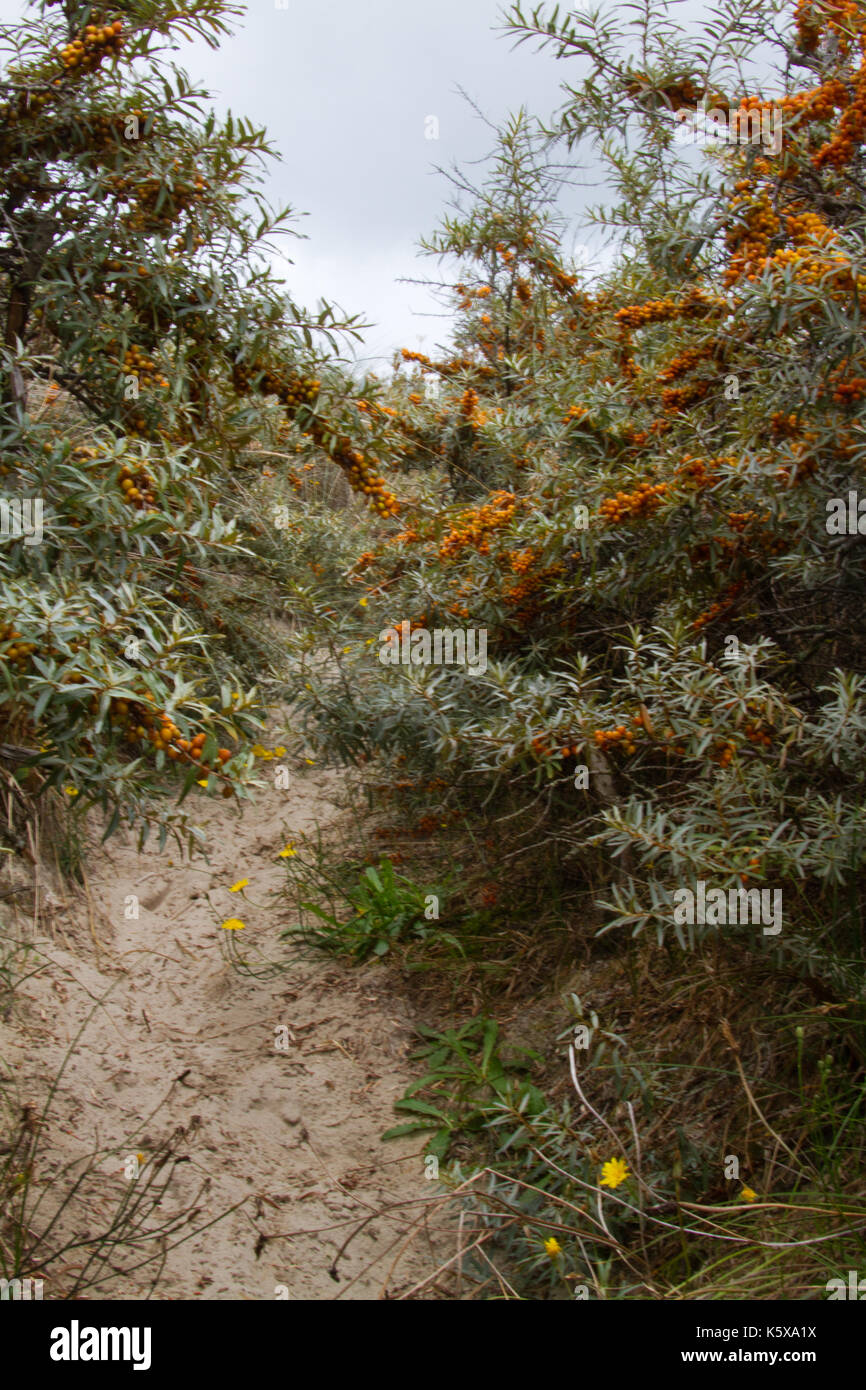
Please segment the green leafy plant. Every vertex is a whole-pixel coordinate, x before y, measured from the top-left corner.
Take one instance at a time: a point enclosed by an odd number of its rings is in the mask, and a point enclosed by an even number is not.
[[[418,1033],[427,1040],[410,1057],[425,1066],[424,1074],[409,1086],[401,1099],[395,1102],[394,1110],[412,1117],[385,1132],[384,1140],[421,1132],[431,1133],[425,1152],[443,1160],[457,1136],[477,1133],[498,1114],[497,1103],[505,1104],[519,1115],[534,1115],[544,1108],[544,1098],[539,1089],[528,1080],[515,1074],[526,1070],[532,1061],[540,1061],[538,1054],[528,1049],[519,1049],[507,1066],[501,1059],[499,1026],[494,1019],[477,1017],[456,1028],[441,1031],[419,1026]]]
[[[284,937],[301,937],[326,950],[348,955],[359,961],[371,956],[382,957],[397,943],[408,939],[423,940],[431,934],[441,932],[438,923],[427,916],[430,895],[407,878],[396,873],[390,860],[383,858],[377,867],[369,865],[363,870],[358,884],[346,890],[342,896],[353,913],[347,918],[329,913],[313,901],[302,901],[301,906],[324,925],[296,925],[283,932]],[[459,950],[459,943],[453,935],[444,932],[443,937]]]

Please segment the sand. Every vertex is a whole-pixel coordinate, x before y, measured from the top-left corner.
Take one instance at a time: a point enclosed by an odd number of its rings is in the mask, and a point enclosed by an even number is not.
[[[339,773],[314,768],[292,773],[290,791],[267,788],[241,815],[232,803],[200,796],[193,810],[208,836],[209,859],[190,862],[172,845],[138,852],[135,838],[124,831],[90,850],[86,863],[88,895],[40,874],[34,897],[8,898],[6,913],[41,941],[45,971],[20,985],[0,1029],[0,1052],[15,1072],[16,1102],[30,1097],[40,1109],[68,1049],[73,1049],[45,1122],[34,1181],[48,1209],[70,1182],[61,1169],[98,1148],[116,1147],[117,1152],[101,1159],[62,1227],[90,1237],[131,1180],[142,1182],[151,1153],[179,1126],[191,1161],[178,1166],[160,1212],[164,1218],[196,1201],[200,1225],[241,1203],[238,1209],[170,1252],[153,1297],[161,1299],[361,1299],[405,1296],[436,1267],[431,1240],[410,1230],[435,1195],[424,1171],[421,1136],[382,1143],[380,1134],[397,1120],[391,1106],[415,1075],[406,1057],[413,1044],[411,1013],[382,965],[351,967],[326,957],[303,961],[268,979],[244,978],[228,962],[221,922],[235,916],[247,924],[234,943],[285,960],[279,933],[291,919],[288,905],[274,896],[287,875],[278,851],[294,836],[335,825],[341,788]],[[142,1271],[115,1275],[83,1298],[133,1299],[149,1295],[150,1281]],[[45,1298],[62,1296],[62,1266],[45,1282]],[[334,1259],[346,1239],[370,1217],[340,1259],[333,1278]],[[140,1153],[138,1179],[125,1176],[127,1161]],[[243,896],[227,889],[242,877],[251,881]],[[117,1263],[129,1269],[129,1253],[120,1252]]]

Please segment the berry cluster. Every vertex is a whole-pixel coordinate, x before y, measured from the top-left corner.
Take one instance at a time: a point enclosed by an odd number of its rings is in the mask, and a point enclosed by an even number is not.
[[[559,561],[534,572],[527,568],[515,584],[507,585],[503,588],[503,600],[514,609],[513,620],[520,626],[525,626],[533,620],[539,612],[543,595],[549,587],[550,583],[561,577],[566,567]]]
[[[782,411],[772,412],[770,419],[771,433],[777,438],[792,438],[800,433],[802,426],[799,418],[796,413],[786,414]]]
[[[67,71],[79,70],[83,72],[94,70],[109,53],[119,53],[124,41],[122,34],[122,21],[118,19],[105,26],[87,25],[78,37],[67,45],[60,51],[60,60]]]
[[[749,525],[756,517],[756,513],[752,511],[740,512],[727,512],[727,523],[733,530],[741,534],[744,532]]]
[[[711,382],[703,379],[682,387],[668,387],[662,391],[662,402],[665,408],[671,411],[680,411],[689,405],[705,398],[709,391]]]
[[[816,16],[811,0],[797,0],[795,12],[795,19],[797,39],[799,50],[805,54],[813,54],[817,50],[822,30],[821,17]]]
[[[476,548],[486,541],[490,532],[503,528],[512,520],[516,506],[515,495],[509,492],[500,491],[493,494],[489,502],[478,508],[470,509],[461,514],[456,525],[442,540],[439,547],[439,557],[445,559],[454,556],[463,548],[469,546]]]
[[[402,348],[401,353],[402,359],[407,362],[415,362],[419,364],[423,372],[432,372],[446,378],[464,371],[471,371],[482,377],[495,375],[495,369],[491,367],[477,363],[467,358],[456,358],[446,362],[434,362],[426,355],[420,352]]]
[[[623,427],[621,436],[623,443],[632,448],[639,449],[644,447],[648,443],[650,436],[648,431],[635,429],[632,425],[628,424]]]
[[[286,377],[268,368],[261,372],[255,368],[248,367],[241,363],[236,363],[233,368],[233,383],[239,394],[248,394],[254,387],[266,394],[276,395],[285,407],[287,415],[291,418],[302,405],[311,406],[318,396],[321,384],[320,379],[295,376]]]
[[[261,387],[266,393],[277,395],[285,406],[288,415],[292,415],[303,405],[311,406],[318,396],[321,382],[316,378],[290,377],[286,382],[271,372],[265,372]]]
[[[0,623],[0,642],[9,644],[3,654],[4,659],[22,672],[27,669],[30,664],[30,656],[40,649],[38,644],[22,640],[22,635],[12,623]]]
[[[213,763],[203,760],[203,749],[208,736],[202,731],[190,740],[182,736],[180,729],[166,712],[152,708],[144,702],[120,699],[112,701],[109,717],[112,726],[120,730],[129,744],[143,743],[151,745],[154,752],[162,752],[172,761],[184,762],[195,766],[204,774],[217,773],[225,783],[223,794],[226,798],[232,794],[225,768],[233,755],[229,749],[221,747]],[[95,714],[99,703],[94,699],[91,703],[91,711]],[[147,694],[145,700],[153,702],[153,697]]]
[[[104,149],[123,139],[127,120],[132,117],[136,117],[139,122],[144,122],[144,112],[139,108],[133,108],[125,115],[119,117],[115,116],[97,115],[93,118],[90,130],[90,138],[94,147]],[[139,139],[146,133],[152,133],[152,125],[149,132],[142,131],[139,135]]]
[[[486,283],[476,287],[468,287],[462,283],[458,283],[454,288],[454,292],[464,301],[460,306],[466,308],[471,307],[473,298],[477,298],[481,299],[489,297],[492,292],[492,287]]]
[[[812,156],[812,163],[817,170],[828,166],[839,169],[849,164],[858,155],[866,137],[866,69],[862,65],[854,81],[854,98],[842,113],[835,135]],[[861,13],[861,25],[864,18]]]
[[[743,580],[732,582],[724,592],[721,599],[713,604],[707,611],[694,620],[692,626],[695,631],[700,631],[719,617],[731,610],[744,586]]]
[[[758,279],[768,256],[770,242],[780,231],[781,223],[766,195],[747,192],[752,186],[744,180],[736,185],[736,194],[730,201],[731,214],[736,219],[726,232],[726,242],[730,255],[729,264],[723,282],[729,286],[743,277],[753,282]]]
[[[713,345],[705,345],[685,348],[675,356],[663,370],[658,373],[657,380],[660,384],[667,385],[677,380],[691,370],[702,361],[715,355],[717,348]]]
[[[535,757],[539,760],[546,758],[551,754],[551,747],[547,735],[536,735],[531,741],[530,746]]]
[[[375,511],[383,518],[395,515],[399,512],[399,501],[388,489],[383,479],[362,453],[353,447],[347,438],[340,438],[334,448],[331,457],[345,473],[352,489],[368,497]]]
[[[712,485],[720,477],[715,468],[723,465],[734,466],[737,460],[732,456],[720,456],[716,458],[707,459],[699,456],[695,458],[685,453],[682,463],[677,470],[677,476],[681,483],[692,486],[697,490],[701,490]]]
[[[643,304],[627,306],[615,312],[614,319],[621,328],[638,329],[650,324],[680,319],[702,318],[727,306],[722,298],[706,296],[698,287],[692,286],[680,301],[669,298],[647,302]]]
[[[623,327],[631,329],[641,328],[650,324],[671,320],[679,317],[679,305],[674,299],[666,299],[650,301],[643,304],[627,306],[614,313],[614,320]]]
[[[830,79],[817,88],[808,91],[793,93],[781,98],[776,105],[789,116],[792,128],[807,126],[812,123],[826,123],[832,120],[836,111],[846,108],[849,98],[845,85],[837,79]],[[762,172],[756,165],[756,172]]]
[[[632,727],[621,725],[609,730],[595,730],[593,737],[597,746],[602,752],[611,749],[620,750],[626,754],[631,755],[636,751],[635,739],[638,735],[636,726],[641,724],[640,716],[635,716]]]
[[[578,754],[580,745],[572,739],[572,741],[567,740],[559,747],[559,755],[563,758],[576,758]]]
[[[134,204],[124,219],[130,230],[143,230],[153,228],[169,228],[176,222],[180,213],[188,211],[204,200],[210,188],[209,182],[199,173],[185,180],[176,178],[170,185],[161,177],[150,177],[146,179],[125,179],[121,176],[114,176],[111,181],[112,190],[116,196],[127,198]],[[175,172],[181,169],[180,161],[175,160]],[[204,245],[204,238],[197,238],[198,243]],[[179,244],[186,244],[182,236]]]
[[[543,263],[551,284],[558,293],[565,296],[569,296],[578,283],[578,277],[567,273],[552,260],[548,258]]]
[[[792,270],[797,280],[804,284],[825,289],[829,286],[844,291],[853,289],[854,283],[850,261],[845,255],[838,253],[830,254],[805,247],[793,247],[779,249],[767,260],[767,269],[784,272],[788,267]],[[747,278],[757,278],[756,274]]]
[[[754,745],[769,748],[773,745],[772,726],[761,718],[746,721],[744,728],[746,738]]]
[[[519,302],[525,305],[530,304],[532,297],[532,285],[531,281],[522,277],[518,277],[515,281],[515,293]]]
[[[153,508],[156,498],[156,481],[143,464],[134,465],[126,464],[120,470],[118,480],[125,501],[137,509]]]
[[[164,388],[169,386],[169,380],[159,372],[155,361],[149,357],[139,348],[133,345],[126,349],[121,365],[121,369],[124,374],[136,376],[145,387]]]
[[[839,382],[834,386],[833,399],[837,404],[850,405],[862,399],[866,393],[866,378],[860,377],[855,377]]]
[[[50,95],[46,92],[39,92],[24,90],[18,93],[17,102],[0,102],[0,120],[7,126],[12,126],[19,120],[38,113],[50,101]]]
[[[608,522],[616,523],[628,517],[645,517],[650,515],[662,505],[668,487],[666,483],[654,484],[644,481],[631,493],[619,492],[613,497],[605,499],[600,505],[599,512]]]
[[[146,438],[148,435],[148,424],[146,419],[142,416],[135,415],[131,412],[137,408],[133,405],[129,410],[124,411],[126,433],[132,436]]]
[[[534,564],[537,557],[534,551],[530,548],[522,551],[509,552],[507,558],[511,569],[513,573],[520,575],[526,574]]]

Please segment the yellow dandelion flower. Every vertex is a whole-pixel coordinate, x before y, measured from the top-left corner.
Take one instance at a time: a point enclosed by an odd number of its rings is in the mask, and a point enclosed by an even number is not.
[[[561,1252],[561,1246],[555,1237],[551,1237],[544,1242],[544,1250],[551,1259]]]
[[[599,1185],[615,1189],[630,1176],[627,1164],[619,1158],[613,1158],[605,1163],[602,1168],[602,1175],[599,1181]]]
[[[230,887],[228,891],[234,893],[239,892],[249,885],[249,881],[248,878],[243,878]]]
[[[757,1193],[747,1185],[744,1185],[740,1194],[740,1199],[751,1203],[757,1199]]]
[[[245,923],[237,918],[230,918],[223,922],[222,927],[223,930],[235,931],[245,929]]]

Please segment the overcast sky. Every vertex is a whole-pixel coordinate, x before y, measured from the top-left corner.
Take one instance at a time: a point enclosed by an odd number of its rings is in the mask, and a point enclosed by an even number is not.
[[[456,91],[462,87],[496,123],[523,104],[547,116],[558,103],[562,66],[498,33],[502,8],[496,0],[289,0],[286,9],[276,9],[277,0],[251,0],[233,38],[215,53],[204,45],[186,46],[181,56],[189,72],[210,85],[218,109],[230,108],[264,124],[283,158],[270,177],[270,196],[308,214],[300,224],[310,240],[288,243],[295,264],[288,274],[294,296],[310,304],[323,294],[376,324],[367,335],[365,354],[389,357],[395,346],[432,346],[443,333],[442,319],[421,316],[441,312],[426,290],[399,283],[399,277],[435,274],[435,262],[416,259],[416,240],[435,228],[451,190],[433,166],[477,160],[491,148],[492,134]],[[439,140],[425,138],[427,116],[438,117]]]

